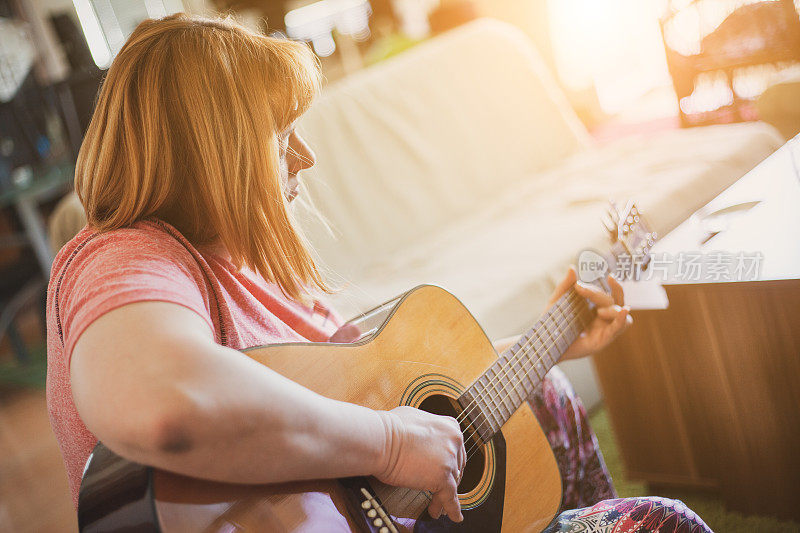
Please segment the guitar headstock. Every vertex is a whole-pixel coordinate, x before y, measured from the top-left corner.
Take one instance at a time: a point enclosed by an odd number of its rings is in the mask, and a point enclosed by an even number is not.
[[[610,202],[603,222],[608,232],[611,241],[613,258],[615,263],[619,263],[622,254],[629,256],[633,264],[638,265],[641,270],[645,270],[650,261],[650,252],[657,239],[657,233],[653,231],[633,201],[629,199],[621,209],[614,201]]]
[[[652,229],[633,201],[627,201],[623,206],[611,201],[602,221],[609,234],[611,244],[609,252],[604,256],[590,250],[581,253],[578,262],[578,277],[585,282],[598,282],[605,290],[609,289],[605,280],[605,275],[611,273],[619,280],[638,279],[641,272],[646,269],[650,262],[650,252],[657,239],[657,234]]]

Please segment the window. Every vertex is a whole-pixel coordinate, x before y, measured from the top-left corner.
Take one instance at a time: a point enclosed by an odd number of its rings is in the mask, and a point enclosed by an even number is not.
[[[127,38],[141,21],[147,18],[158,18],[183,10],[182,0],[73,0],[85,36],[93,58],[98,67],[105,68],[110,65],[112,59],[121,48]]]

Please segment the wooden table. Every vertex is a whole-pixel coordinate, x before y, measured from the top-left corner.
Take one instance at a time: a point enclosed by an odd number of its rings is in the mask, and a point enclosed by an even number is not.
[[[665,294],[669,305],[662,305],[658,298],[634,302],[634,326],[594,360],[606,403],[629,476],[657,487],[666,485],[705,488],[718,491],[732,510],[800,519],[800,170],[800,137],[795,138],[664,238],[653,250],[666,263],[672,258],[672,270],[664,268],[642,284]],[[759,272],[738,280],[707,272],[695,278],[677,272],[681,254],[699,252],[708,263],[714,251],[725,252],[722,257],[761,253]],[[716,216],[710,214],[737,204],[741,207]]]

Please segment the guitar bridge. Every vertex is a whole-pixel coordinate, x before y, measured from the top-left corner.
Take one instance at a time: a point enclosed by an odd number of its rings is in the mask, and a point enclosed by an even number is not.
[[[339,479],[340,484],[345,488],[348,506],[352,516],[357,519],[362,531],[370,533],[399,533],[397,525],[385,509],[377,495],[372,489],[367,478],[363,477]]]

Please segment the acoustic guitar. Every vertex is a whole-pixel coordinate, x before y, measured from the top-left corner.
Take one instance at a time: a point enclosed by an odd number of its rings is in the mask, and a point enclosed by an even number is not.
[[[513,346],[499,356],[479,324],[457,298],[438,286],[423,284],[351,321],[364,334],[354,343],[296,343],[269,345],[243,350],[246,355],[310,389],[331,398],[382,410],[404,405],[454,417],[461,423],[468,459],[458,491],[465,521],[457,524],[444,517],[433,519],[426,512],[431,493],[386,485],[367,477],[262,485],[236,485],[191,478],[129,462],[98,443],[87,463],[80,490],[78,515],[80,531],[195,532],[311,532],[356,531],[372,533],[427,532],[499,532],[542,531],[558,513],[562,495],[561,480],[554,455],[526,400],[538,388],[548,371],[594,317],[594,308],[571,288]],[[643,266],[655,237],[631,201],[620,210],[612,204],[606,222],[612,237],[611,251],[603,267],[609,269],[623,256],[639,258]],[[595,258],[603,257],[591,251],[589,260],[578,265],[582,278],[594,272],[598,283],[606,283]]]

